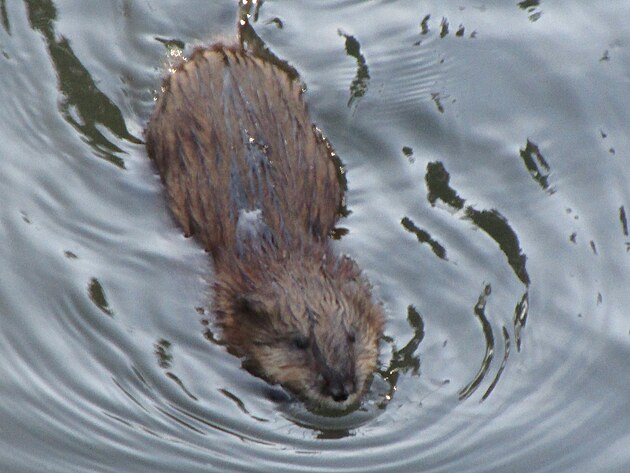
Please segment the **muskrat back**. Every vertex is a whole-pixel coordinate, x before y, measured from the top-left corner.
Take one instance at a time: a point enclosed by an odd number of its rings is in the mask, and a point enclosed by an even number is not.
[[[371,287],[352,259],[336,255],[328,238],[337,220],[343,197],[332,149],[311,122],[299,83],[278,67],[238,47],[218,44],[197,50],[166,79],[146,133],[147,148],[165,184],[172,212],[187,234],[197,237],[213,257],[215,272],[213,309],[229,350],[244,359],[245,368],[273,383],[279,383],[311,404],[339,409],[358,402],[376,367],[383,322],[382,308],[372,300]]]
[[[320,134],[315,132],[302,97],[302,87],[283,71],[256,56],[245,54],[238,49],[216,45],[210,49],[198,49],[165,84],[166,89],[150,124],[148,139],[150,150],[171,198],[171,207],[187,234],[195,234],[210,252],[233,252],[237,243],[237,225],[244,212],[258,212],[270,230],[262,235],[276,239],[276,244],[285,247],[300,246],[305,235],[325,239],[334,226],[341,203],[342,195],[334,162],[330,157],[331,150]]]

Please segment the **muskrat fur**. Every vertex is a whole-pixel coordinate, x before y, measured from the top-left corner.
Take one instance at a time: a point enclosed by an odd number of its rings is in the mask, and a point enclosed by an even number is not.
[[[168,193],[170,208],[187,235],[195,236],[212,256],[215,272],[212,310],[230,352],[243,358],[246,369],[272,383],[279,383],[311,405],[342,410],[359,402],[376,368],[384,317],[381,306],[373,301],[370,286],[353,259],[336,255],[329,240],[342,205],[343,194],[332,148],[310,121],[301,85],[280,68],[239,47],[219,44],[197,49],[166,78],[146,132],[147,153],[153,159]]]

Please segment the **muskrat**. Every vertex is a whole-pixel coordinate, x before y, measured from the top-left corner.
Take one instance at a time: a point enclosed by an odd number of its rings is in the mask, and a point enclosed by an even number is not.
[[[329,240],[342,207],[343,194],[332,148],[310,120],[301,85],[278,66],[238,46],[216,44],[195,50],[187,61],[181,63],[165,80],[146,132],[146,145],[167,190],[170,208],[187,235],[195,236],[212,256],[215,273],[212,310],[229,351],[242,358],[245,369],[273,384],[279,383],[309,405],[343,410],[359,402],[376,368],[384,318],[381,306],[372,300],[371,287],[352,258],[336,255]]]

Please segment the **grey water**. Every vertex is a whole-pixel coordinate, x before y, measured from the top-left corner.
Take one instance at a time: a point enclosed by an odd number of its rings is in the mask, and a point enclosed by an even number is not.
[[[630,472],[630,139],[630,8],[622,1],[337,1],[267,0],[241,6],[254,33],[272,53],[298,72],[314,120],[328,137],[344,165],[348,215],[340,221],[338,248],[358,260],[388,313],[379,371],[362,408],[347,416],[327,419],[269,395],[270,386],[246,373],[215,337],[209,305],[212,268],[207,255],[177,227],[167,208],[163,188],[144,150],[143,131],[167,69],[196,46],[234,37],[239,6],[233,1],[102,0],[0,0],[0,460],[1,472],[520,472]]]

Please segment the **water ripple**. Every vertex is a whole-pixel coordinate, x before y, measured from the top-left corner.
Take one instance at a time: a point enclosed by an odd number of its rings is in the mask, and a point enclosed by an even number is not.
[[[157,90],[166,43],[190,47],[219,32],[233,34],[235,3],[192,0],[186,9],[165,3],[125,2],[118,8],[109,4],[46,0],[38,2],[0,2],[0,49],[2,96],[0,215],[0,320],[1,471],[159,471],[520,472],[625,471],[630,464],[627,443],[630,337],[628,280],[628,116],[626,67],[629,60],[627,13],[598,1],[586,8],[569,2],[469,6],[458,3],[376,2],[256,2],[251,25],[258,39],[305,80],[311,110],[341,156],[348,181],[347,214],[335,244],[361,262],[389,314],[378,373],[362,407],[348,416],[317,417],[281,390],[247,374],[214,336],[209,301],[212,269],[204,252],[181,234],[167,210],[161,187],[139,140]]]

